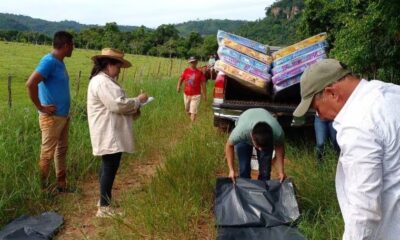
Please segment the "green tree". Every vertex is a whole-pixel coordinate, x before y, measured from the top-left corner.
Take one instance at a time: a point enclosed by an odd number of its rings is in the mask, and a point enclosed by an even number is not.
[[[84,47],[87,49],[101,49],[102,45],[102,38],[104,30],[101,28],[97,28],[91,28],[83,30],[80,34],[82,43],[82,47]]]
[[[204,37],[203,46],[203,53],[206,57],[207,56],[211,54],[215,54],[217,52],[218,46],[217,40],[215,35],[209,35]]]
[[[132,31],[131,36],[129,43],[132,53],[146,55],[149,50],[152,46],[153,44],[152,35],[152,31],[143,26],[140,26],[140,27]]]
[[[188,49],[197,47],[203,43],[203,39],[201,35],[199,33],[195,32],[191,32],[187,38],[186,41],[186,45]]]
[[[104,28],[104,34],[102,38],[102,45],[103,49],[105,47],[122,48],[120,44],[122,39],[121,38],[120,30],[115,22],[110,22],[112,23],[106,23],[105,27]]]
[[[188,53],[188,49],[186,45],[186,40],[185,38],[181,38],[177,40],[177,44],[176,51],[177,57],[182,58],[187,58],[189,56]]]
[[[178,42],[177,39],[171,38],[164,44],[164,45],[167,51],[165,52],[168,54],[163,54],[164,57],[170,57],[168,58],[175,57],[177,53],[176,51]]]
[[[178,39],[179,37],[179,33],[177,29],[172,24],[164,25],[165,24],[161,25],[154,31],[154,41],[156,45],[161,45],[165,43],[171,39]]]
[[[354,71],[370,78],[379,78],[383,80],[395,82],[400,82],[400,72],[398,67],[400,64],[400,41],[399,37],[400,29],[400,2],[393,0],[382,1],[380,0],[370,0],[366,1],[352,0],[336,0],[332,1],[318,0],[307,0],[305,9],[301,25],[301,29],[303,36],[310,36],[325,30],[328,34],[330,43],[332,47],[330,56],[338,59],[346,63],[352,67]]]

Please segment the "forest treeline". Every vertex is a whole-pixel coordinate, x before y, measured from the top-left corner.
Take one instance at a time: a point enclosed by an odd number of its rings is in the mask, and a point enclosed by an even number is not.
[[[71,30],[75,37],[75,43],[77,47],[91,49],[100,49],[106,46],[116,47],[129,53],[156,56],[185,58],[191,55],[206,59],[209,54],[215,53],[217,49],[216,30],[220,27],[224,30],[270,45],[285,46],[321,32],[328,32],[329,56],[334,57],[348,64],[357,73],[370,78],[377,78],[388,81],[400,83],[400,1],[396,0],[283,0],[277,0],[272,5],[265,8],[265,17],[255,21],[238,21],[218,20],[222,25],[217,24],[211,20],[187,22],[191,25],[162,25],[154,29],[144,27],[122,28],[115,23],[108,23],[103,27],[95,26],[86,28],[79,31]],[[28,42],[37,44],[50,43],[52,39],[47,35],[42,33],[13,30],[1,30],[0,39],[10,41]],[[211,34],[205,30],[213,28],[215,33]],[[0,20],[0,27],[4,25]]]

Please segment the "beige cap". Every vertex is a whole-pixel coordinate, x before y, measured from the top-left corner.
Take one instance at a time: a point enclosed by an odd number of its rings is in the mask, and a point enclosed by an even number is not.
[[[335,59],[323,59],[311,65],[306,69],[302,75],[300,80],[301,96],[301,101],[294,112],[293,111],[293,116],[298,117],[302,117],[309,109],[314,96],[316,94],[320,92],[327,86],[342,78],[352,71],[343,64]]]
[[[194,56],[190,56],[192,57],[189,57],[188,61],[189,63],[193,62],[197,62],[197,60]]]
[[[103,48],[100,55],[96,55],[91,58],[93,60],[100,58],[109,58],[121,61],[123,63],[122,68],[127,68],[131,66],[131,63],[123,58],[124,57],[124,53],[121,51],[117,49],[111,48]]]

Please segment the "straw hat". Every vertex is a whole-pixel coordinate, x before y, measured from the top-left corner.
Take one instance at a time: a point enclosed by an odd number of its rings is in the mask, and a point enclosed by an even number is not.
[[[124,53],[119,50],[112,48],[103,48],[100,55],[96,55],[91,58],[94,61],[99,58],[109,58],[121,61],[123,63],[122,68],[127,68],[132,66],[132,64],[128,61],[123,58],[124,57]]]

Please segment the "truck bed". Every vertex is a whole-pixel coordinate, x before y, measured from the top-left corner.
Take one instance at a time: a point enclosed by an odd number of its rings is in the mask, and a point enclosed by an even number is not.
[[[250,108],[264,108],[271,112],[281,112],[285,113],[292,114],[295,109],[298,105],[293,103],[292,104],[288,103],[281,103],[269,101],[253,101],[231,100],[225,100],[223,103],[219,104],[219,107],[224,108],[231,109],[246,110]]]
[[[216,102],[213,104],[214,120],[214,125],[217,127],[223,127],[228,126],[228,128],[232,128],[233,123],[243,111],[252,108],[263,108],[275,115],[283,127],[290,127],[291,122],[293,117],[293,113],[300,101],[300,86],[294,86],[278,93],[279,94],[274,95],[269,91],[270,94],[264,94],[255,91],[241,84],[237,81],[228,77],[225,81],[225,96],[222,102]],[[314,109],[310,109],[306,115],[306,125],[308,126],[312,125],[315,113]]]

